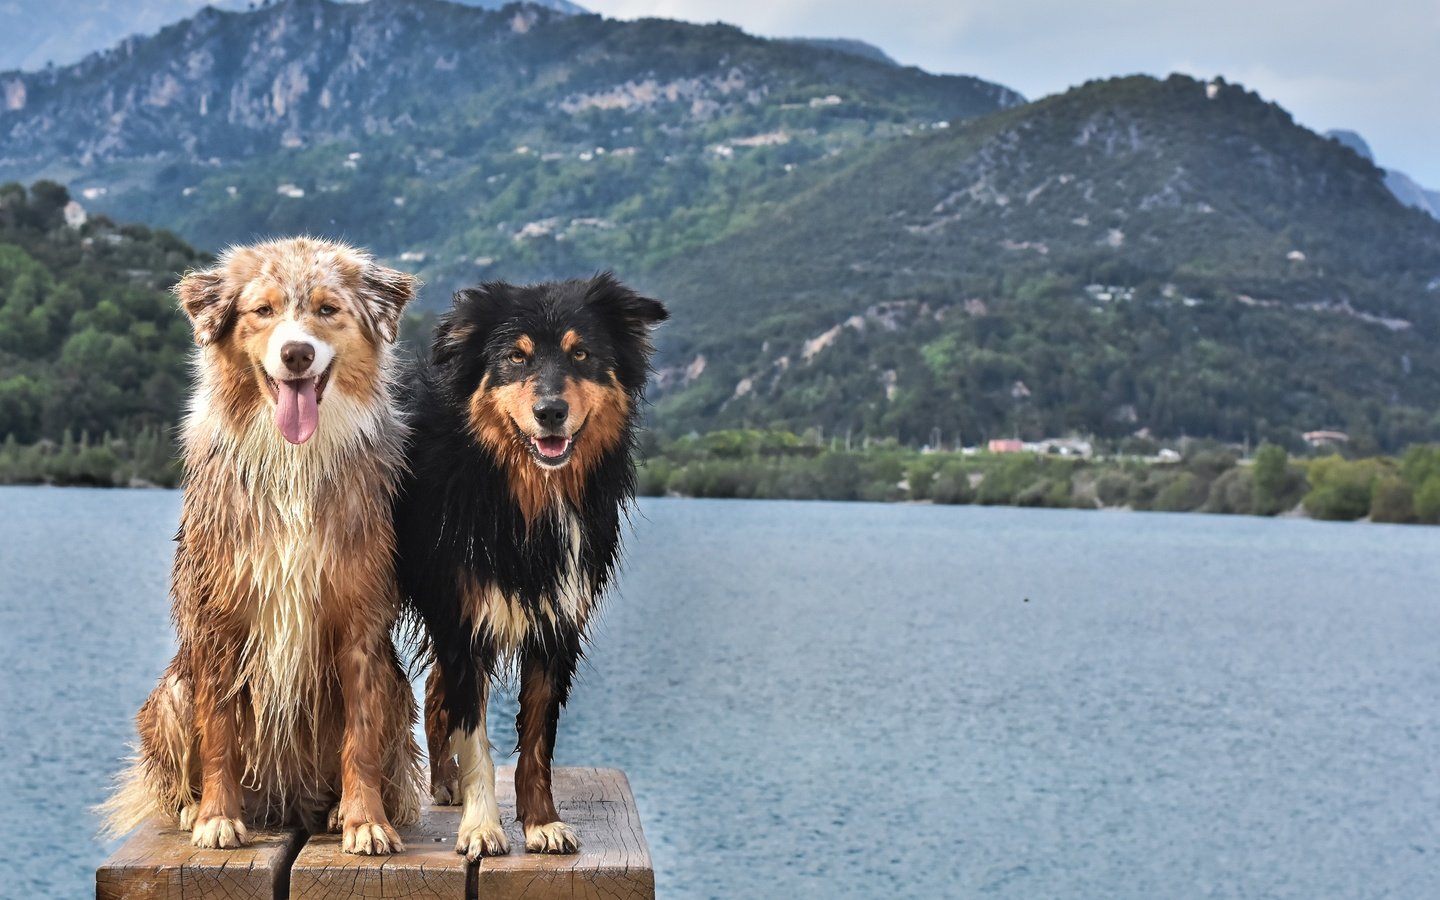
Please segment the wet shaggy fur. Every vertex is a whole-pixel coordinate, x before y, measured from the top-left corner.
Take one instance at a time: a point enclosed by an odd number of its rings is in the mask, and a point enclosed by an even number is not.
[[[401,607],[394,572],[393,496],[403,464],[404,429],[391,393],[391,354],[401,310],[414,294],[415,280],[343,245],[312,239],[289,239],[230,249],[213,268],[188,274],[175,289],[196,333],[195,386],[183,426],[184,496],[172,574],[172,600],[179,650],[137,716],[140,754],[103,810],[110,834],[124,833],[152,814],[171,817],[203,848],[244,845],[249,825],[299,824],[343,830],[346,851],[372,854],[403,849],[393,827],[417,820],[422,780],[413,736],[414,702],[390,636]],[[293,378],[310,360],[277,361],[294,340],[310,342],[318,394],[318,427],[298,445],[279,432],[274,379]]]
[[[593,279],[519,287],[497,282],[460,292],[438,328],[432,355],[415,378],[409,470],[395,506],[400,578],[406,601],[424,623],[436,662],[427,687],[426,724],[436,801],[464,803],[457,851],[472,858],[509,851],[497,810],[485,715],[489,684],[502,670],[519,672],[517,810],[531,851],[575,852],[579,840],[557,814],[551,790],[551,765],[560,708],[565,704],[595,604],[610,583],[620,550],[622,515],[634,492],[633,441],[652,348],[649,328],[668,317],[664,307],[604,275]]]

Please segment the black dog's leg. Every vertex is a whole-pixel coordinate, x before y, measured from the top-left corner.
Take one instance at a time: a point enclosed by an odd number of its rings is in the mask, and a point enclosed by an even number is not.
[[[532,852],[573,853],[578,851],[579,841],[572,829],[560,819],[553,800],[551,772],[560,711],[566,702],[580,654],[578,633],[542,645],[534,642],[524,649],[521,667],[520,708],[517,720],[519,751],[515,780],[518,818],[523,825],[527,850]]]
[[[431,789],[433,801],[436,805],[452,805],[460,803],[459,774],[455,751],[450,745],[452,729],[446,703],[446,695],[440,663],[436,661],[427,680],[424,707],[425,729],[431,777]]]
[[[458,665],[447,662],[443,670],[445,702],[451,728],[450,747],[458,756],[460,793],[463,806],[456,851],[473,861],[483,856],[503,855],[509,852],[509,844],[501,825],[495,787],[495,771],[488,734],[486,717],[490,671],[489,662],[477,655]]]

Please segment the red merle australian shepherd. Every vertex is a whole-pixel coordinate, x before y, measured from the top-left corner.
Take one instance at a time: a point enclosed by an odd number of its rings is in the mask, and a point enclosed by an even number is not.
[[[249,824],[324,825],[327,810],[346,852],[373,854],[403,849],[393,826],[417,820],[421,786],[417,746],[411,734],[415,704],[390,636],[400,610],[391,509],[403,457],[404,429],[391,393],[391,356],[401,311],[414,293],[414,278],[376,264],[368,254],[337,243],[301,238],[229,249],[214,268],[188,274],[175,289],[194,329],[196,383],[183,428],[185,487],[171,583],[179,651],[138,715],[139,756],[104,809],[109,831],[122,834],[150,815],[166,816],[191,832],[197,848],[233,848],[247,843]]]
[[[591,280],[518,287],[496,282],[460,292],[438,328],[431,361],[422,367],[414,387],[410,468],[397,500],[396,521],[401,589],[427,629],[435,660],[424,705],[436,801],[464,803],[456,851],[472,859],[509,852],[497,806],[486,722],[487,691],[492,677],[514,664],[519,676],[517,811],[530,852],[572,853],[580,846],[574,831],[559,819],[551,792],[551,764],[560,709],[566,701],[593,609],[611,579],[620,549],[622,512],[634,493],[632,444],[651,352],[650,327],[668,317],[661,303],[635,294],[606,273]]]

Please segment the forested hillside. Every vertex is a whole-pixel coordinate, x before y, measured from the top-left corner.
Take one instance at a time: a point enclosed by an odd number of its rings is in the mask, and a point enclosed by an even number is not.
[[[88,465],[98,470],[114,467],[120,457],[133,460],[142,470],[135,477],[168,480],[172,451],[169,427],[176,422],[187,380],[185,365],[191,334],[168,289],[183,271],[207,258],[171,234],[138,225],[119,225],[99,215],[80,223],[74,205],[67,223],[68,194],[61,185],[42,181],[29,189],[13,183],[0,186],[0,437],[7,441],[2,468],[24,465],[36,480],[44,476],[47,464],[74,466],[87,445],[92,452]],[[47,442],[21,461],[19,446]]]
[[[7,102],[0,111],[0,178],[62,180],[88,208],[171,228],[198,246],[216,248],[262,234],[313,232],[361,243],[418,271],[432,286],[431,305],[479,277],[531,278],[611,267],[625,273],[709,243],[799,187],[805,168],[832,164],[868,145],[938,122],[989,113],[1023,101],[1016,93],[973,77],[934,75],[827,46],[757,38],[728,25],[695,25],[658,19],[624,22],[515,4],[495,12],[432,0],[375,0],[362,4],[291,0],[241,14],[208,9],[149,38],[131,40],[70,67],[0,75]]]
[[[679,327],[670,335],[656,421],[673,434],[725,425],[891,437],[910,444],[1080,432],[1115,437],[1146,429],[1158,436],[1268,439],[1297,448],[1301,431],[1336,427],[1371,449],[1439,438],[1440,224],[1390,195],[1380,170],[1340,145],[1298,126],[1284,110],[1237,86],[1175,76],[1163,81],[1140,77],[1093,83],[1062,95],[883,146],[760,216],[745,229],[658,268],[654,287],[673,301]]]
[[[1106,440],[1200,438],[1301,449],[1304,431],[1343,430],[1358,453],[1440,439],[1440,222],[1396,200],[1376,165],[1237,84],[1178,76],[1101,80],[1031,103],[981,78],[931,75],[848,44],[763,40],[731,27],[650,20],[623,22],[518,4],[493,12],[441,2],[289,0],[247,13],[212,11],[51,72],[2,74],[0,174],[61,179],[86,209],[169,229],[210,252],[257,236],[310,231],[360,243],[429,282],[418,308],[443,309],[453,288],[485,279],[568,277],[606,268],[668,302],[675,316],[661,331],[651,424],[664,439],[735,427],[942,447],[1078,433]],[[153,425],[175,414],[182,347],[163,342],[177,318],[139,317],[119,302],[76,309],[63,284],[84,276],[49,267],[56,300],[16,256],[0,426],[24,441]],[[41,240],[112,253],[175,239],[93,221]],[[96,379],[93,391],[53,390],[60,377]],[[174,278],[156,263],[140,281]],[[89,376],[69,364],[85,353]]]

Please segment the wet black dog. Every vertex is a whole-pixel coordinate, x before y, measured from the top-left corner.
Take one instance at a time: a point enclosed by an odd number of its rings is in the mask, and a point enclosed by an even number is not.
[[[578,838],[556,813],[551,788],[551,764],[559,715],[583,650],[588,619],[611,579],[620,551],[622,513],[634,494],[633,442],[652,349],[649,329],[669,316],[661,302],[640,296],[605,273],[591,280],[523,286],[492,282],[460,293],[437,329],[431,360],[421,366],[413,385],[409,474],[395,508],[400,578],[407,602],[425,625],[436,662],[427,686],[426,724],[436,802],[464,802],[456,851],[470,858],[509,852],[496,801],[485,714],[489,683],[498,670],[518,662],[520,693],[517,810],[529,851],[568,853],[578,850]]]

